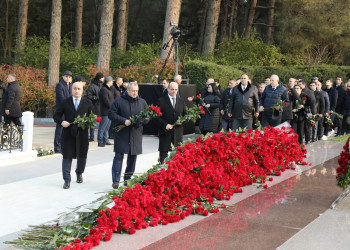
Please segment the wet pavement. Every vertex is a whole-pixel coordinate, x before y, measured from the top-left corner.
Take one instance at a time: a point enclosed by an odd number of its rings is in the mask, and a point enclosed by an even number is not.
[[[275,249],[280,246],[287,240],[314,220],[328,209],[333,201],[337,198],[342,191],[336,184],[334,173],[337,163],[337,159],[335,158],[306,171],[300,175],[295,176],[267,189],[240,202],[228,208],[223,210],[219,213],[209,217],[144,248],[145,250],[158,249]]]

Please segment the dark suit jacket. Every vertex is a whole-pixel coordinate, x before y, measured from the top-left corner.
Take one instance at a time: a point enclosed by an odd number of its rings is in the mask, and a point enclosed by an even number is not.
[[[72,130],[76,129],[76,125],[70,125],[69,127],[63,128],[61,140],[61,143],[63,158],[69,159],[74,158],[87,158],[87,154],[89,145],[88,132],[88,127],[84,131],[79,127],[77,137],[73,136],[74,132]],[[79,114],[81,118],[85,113],[87,117],[92,111],[92,105],[91,101],[86,98],[82,97],[77,111],[75,109],[72,96],[63,101],[59,108],[54,115],[54,121],[60,126],[63,120],[67,121],[71,124]]]
[[[156,117],[160,125],[159,132],[159,151],[169,151],[172,143],[177,147],[181,141],[182,143],[183,135],[183,125],[176,125],[173,129],[168,131],[165,129],[167,124],[173,124],[177,121],[178,117],[184,115],[185,111],[185,103],[183,99],[177,96],[176,101],[175,110],[173,107],[168,95],[160,97],[157,101],[157,105],[160,109],[162,113],[162,117]]]
[[[315,106],[316,100],[315,95],[313,91],[307,88],[305,88],[301,91],[306,94],[307,100],[305,104],[305,108],[307,113],[310,113],[310,111],[313,115],[316,114]]]
[[[71,96],[72,96],[72,92],[71,85],[67,85],[67,83],[62,79],[56,86],[55,90],[56,94],[56,111],[58,110],[62,102],[67,98]]]

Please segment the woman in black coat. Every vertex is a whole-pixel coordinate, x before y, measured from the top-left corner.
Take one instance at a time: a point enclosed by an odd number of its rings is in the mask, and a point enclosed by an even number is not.
[[[205,113],[206,114],[202,115],[199,123],[199,127],[201,131],[202,134],[205,134],[209,132],[217,132],[219,124],[220,116],[219,109],[220,103],[219,92],[215,83],[213,83],[208,85],[207,93],[204,96],[204,102],[200,104],[204,107]]]

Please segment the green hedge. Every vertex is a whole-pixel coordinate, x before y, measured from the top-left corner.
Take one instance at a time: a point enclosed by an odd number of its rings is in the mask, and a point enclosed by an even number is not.
[[[320,65],[322,66],[270,66],[243,66],[239,67],[233,66],[224,66],[213,63],[194,60],[185,64],[185,65],[191,84],[196,84],[198,93],[205,85],[205,83],[208,78],[216,78],[220,79],[220,83],[223,88],[227,87],[228,80],[231,78],[239,78],[242,73],[247,73],[254,84],[264,82],[265,77],[273,74],[277,74],[282,82],[287,83],[289,78],[300,76],[308,82],[310,82],[311,77],[317,76],[323,84],[327,78],[332,78],[334,79],[338,76],[342,76],[345,82],[350,76],[350,66]]]
[[[206,82],[208,78],[215,78],[220,79],[220,83],[222,87],[226,88],[228,82],[230,78],[236,78],[240,77],[243,72],[239,69],[234,67],[219,65],[209,62],[205,62],[198,60],[193,60],[185,64],[186,71],[188,75],[190,80],[190,84],[197,84],[197,92],[200,92],[201,89],[205,87]]]

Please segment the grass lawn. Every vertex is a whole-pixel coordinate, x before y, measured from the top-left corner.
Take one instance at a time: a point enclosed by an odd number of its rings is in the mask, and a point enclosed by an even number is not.
[[[334,137],[331,139],[329,139],[329,141],[342,142],[346,142],[347,140],[350,136],[350,135],[342,135],[344,136]]]

